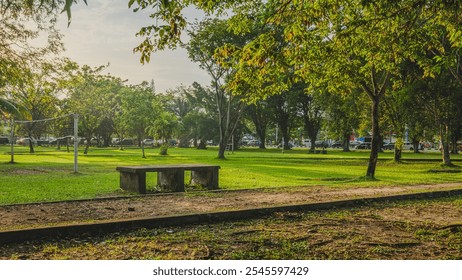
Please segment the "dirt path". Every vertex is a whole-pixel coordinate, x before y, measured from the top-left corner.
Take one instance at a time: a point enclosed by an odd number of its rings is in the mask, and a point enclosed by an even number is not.
[[[410,193],[420,191],[430,191],[447,190],[462,187],[462,183],[446,183],[448,184],[388,187],[358,188],[299,187],[252,190],[223,191],[215,192],[201,192],[174,194],[153,195],[125,198],[102,199],[36,204],[12,205],[0,206],[0,230],[4,230],[74,223],[144,217],[152,217],[231,210],[257,208],[269,206],[276,206],[349,199],[350,198],[371,197]]]

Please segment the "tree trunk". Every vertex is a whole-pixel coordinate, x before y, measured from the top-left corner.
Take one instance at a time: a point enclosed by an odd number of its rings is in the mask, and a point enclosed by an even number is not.
[[[311,119],[308,115],[308,109],[305,109],[304,124],[304,128],[309,137],[311,141],[310,153],[315,151],[315,144],[319,130],[320,129],[319,122],[315,119]]]
[[[29,152],[31,153],[35,153],[33,142],[31,138],[29,136],[29,150],[30,150]]]
[[[442,141],[442,154],[443,164],[449,166],[453,163],[451,163],[450,154],[450,148],[448,143],[444,141]]]
[[[266,135],[262,134],[262,136],[260,136],[260,140],[259,149],[266,149]]]
[[[312,134],[310,135],[309,136],[311,142],[310,149],[310,153],[314,153],[315,151],[316,146],[315,148],[315,146],[316,142],[315,144],[317,136],[317,135]]]
[[[223,140],[221,136],[220,139],[218,154],[218,159],[225,159],[225,150],[226,152],[227,143],[224,143],[224,138]]]
[[[225,159],[225,153],[227,145],[227,143],[228,139],[225,139],[224,131],[222,127],[222,121],[219,122],[220,130],[219,128],[220,134],[219,146],[218,155],[218,159]]]
[[[30,154],[35,153],[32,137],[31,132],[28,133],[29,143],[29,152],[32,153]]]
[[[266,141],[266,127],[256,126],[256,130],[258,137],[260,140],[259,148],[262,149],[266,149],[265,143]]]
[[[396,162],[400,162],[402,158],[402,152],[404,140],[403,139],[401,135],[397,136],[397,140],[395,141],[394,152],[394,161]]]
[[[104,147],[109,147],[111,142],[111,137],[109,136],[107,136],[103,138],[103,143]]]
[[[366,173],[366,177],[371,178],[375,178],[375,173],[378,157],[378,153],[380,149],[381,144],[381,140],[379,126],[379,100],[380,100],[379,96],[375,96],[371,98],[372,102],[371,114],[372,126],[372,138],[371,149],[368,167]]]
[[[281,131],[284,142],[283,145],[283,150],[288,150],[290,149],[289,142],[290,139],[287,125],[283,125],[285,126],[281,126]]]
[[[450,153],[449,136],[449,129],[447,125],[440,125],[440,133],[442,154],[443,164],[448,166],[452,165],[450,157]]]
[[[266,130],[267,122],[263,121],[262,119],[262,115],[261,111],[257,105],[253,105],[253,108],[249,108],[251,118],[255,126],[257,135],[260,140],[259,148],[262,149],[266,149]]]
[[[450,137],[452,138],[451,141],[451,153],[454,154],[458,154],[457,141],[458,139],[455,137]]]
[[[419,144],[421,144],[417,141],[413,141],[413,153],[420,153]]]
[[[87,155],[89,150],[91,140],[91,136],[90,138],[86,138],[86,143],[84,151],[84,154]]]
[[[342,145],[343,147],[343,152],[350,152],[350,141],[349,143],[350,138],[350,134],[348,133],[349,134],[344,134],[344,137]]]
[[[396,162],[400,162],[402,157],[402,149],[400,148],[395,145],[394,152],[394,161]]]

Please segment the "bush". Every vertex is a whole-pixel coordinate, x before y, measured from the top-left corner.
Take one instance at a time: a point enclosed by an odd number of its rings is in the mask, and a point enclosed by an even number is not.
[[[165,143],[160,146],[160,150],[159,154],[162,155],[167,155],[168,153],[168,147],[169,147],[168,143]]]

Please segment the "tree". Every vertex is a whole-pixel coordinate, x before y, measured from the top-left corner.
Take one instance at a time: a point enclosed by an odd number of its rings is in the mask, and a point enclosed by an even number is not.
[[[199,63],[199,66],[207,72],[212,79],[212,87],[214,92],[216,104],[216,109],[218,113],[218,123],[220,139],[219,144],[218,158],[225,159],[225,150],[238,124],[245,105],[236,94],[224,86],[227,81],[233,74],[233,70],[224,66],[215,59],[215,52],[221,47],[229,43],[238,44],[243,40],[242,37],[235,35],[227,30],[226,22],[222,20],[207,20],[198,24],[195,28],[193,32],[190,32],[191,39],[187,46],[187,49],[191,60]]]
[[[84,154],[88,153],[92,139],[97,136],[97,132],[101,130],[101,126],[104,124],[105,120],[112,118],[115,113],[117,99],[115,97],[122,87],[123,81],[118,78],[113,77],[109,75],[102,75],[101,72],[105,69],[105,65],[93,68],[89,66],[85,65],[81,67],[75,63],[67,61],[63,67],[64,77],[61,83],[62,88],[67,96],[66,101],[66,108],[71,112],[79,114],[79,133],[85,138],[86,144]]]
[[[147,83],[142,83],[142,84],[123,88],[120,93],[120,116],[117,121],[123,126],[124,130],[127,134],[136,136],[137,141],[142,149],[142,157],[145,158],[144,144],[143,141],[146,137],[147,134],[151,134],[150,129],[155,121],[161,118],[162,111],[159,103],[159,99]]]
[[[330,134],[335,139],[339,139],[342,141],[343,151],[346,152],[350,151],[350,138],[354,131],[358,129],[361,118],[361,108],[365,108],[365,102],[360,90],[353,91],[349,94],[342,94],[326,92],[318,95],[321,105],[325,114],[325,119],[326,127]]]
[[[58,93],[59,89],[55,81],[49,79],[50,73],[50,69],[44,68],[38,73],[34,73],[30,71],[26,72],[18,81],[16,86],[12,87],[11,95],[17,100],[21,100],[22,106],[27,110],[28,114],[29,120],[41,120],[54,117],[57,115],[58,109]],[[40,138],[42,134],[46,131],[47,127],[44,127],[44,124],[36,122],[26,123],[24,127],[25,132],[30,139],[35,138]],[[29,141],[29,147],[30,153],[34,153],[33,141]]]
[[[27,109],[25,108],[20,104],[14,101],[13,101],[9,98],[4,97],[0,97],[0,114],[3,120],[4,119],[9,119],[13,116],[14,117],[19,117],[23,116],[28,115]]]
[[[294,124],[297,118],[298,106],[297,101],[297,95],[292,92],[288,91],[281,92],[282,93],[268,97],[266,100],[270,114],[270,118],[273,123],[277,124],[279,128],[282,135],[283,145],[283,150],[289,150],[290,146],[289,142],[291,139],[291,131],[294,127]]]
[[[0,2],[0,13],[1,17],[0,26],[0,89],[8,84],[15,84],[23,75],[26,69],[36,67],[46,61],[49,54],[56,54],[62,50],[61,35],[55,28],[56,19],[59,7],[64,2],[60,0],[40,0],[22,1],[4,0]],[[32,41],[41,35],[46,35],[47,41],[41,45],[33,44]]]
[[[248,105],[245,110],[245,113],[255,126],[256,133],[260,141],[259,148],[262,149],[266,149],[266,131],[271,119],[271,109],[269,108],[269,104],[268,100],[259,100],[254,103]]]
[[[450,152],[451,134],[458,129],[461,121],[460,114],[460,108],[462,105],[462,87],[447,70],[444,75],[440,75],[438,79],[427,78],[427,79],[417,81],[414,89],[421,97],[421,104],[425,109],[432,122],[432,126],[439,136],[440,146],[442,153],[442,160],[444,165],[452,165],[450,157]]]
[[[322,127],[323,115],[324,112],[321,107],[321,102],[317,99],[320,99],[319,94],[313,93],[308,95],[305,91],[305,86],[302,84],[297,87],[295,94],[297,94],[299,107],[300,116],[303,121],[304,129],[306,133],[310,139],[311,143],[310,152],[315,152],[315,146],[319,131]]]
[[[201,142],[204,146],[206,140],[217,140],[219,136],[215,100],[215,95],[197,83],[193,83],[193,85],[188,87],[180,87],[168,92],[169,97],[167,101],[166,109],[174,114],[178,122],[178,130],[179,146],[184,147],[189,147],[191,140],[196,148]]]

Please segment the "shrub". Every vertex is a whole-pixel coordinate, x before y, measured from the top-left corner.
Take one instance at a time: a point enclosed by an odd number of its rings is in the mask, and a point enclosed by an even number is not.
[[[159,154],[162,155],[167,155],[168,153],[168,147],[169,147],[168,143],[165,143],[160,146],[160,150]]]

